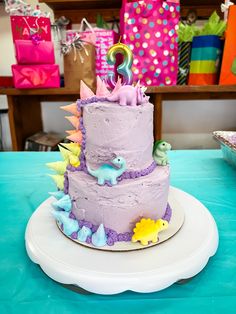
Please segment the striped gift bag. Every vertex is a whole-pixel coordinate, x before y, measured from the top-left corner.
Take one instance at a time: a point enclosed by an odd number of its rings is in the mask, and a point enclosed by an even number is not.
[[[218,83],[218,79],[221,59],[223,46],[223,42],[219,36],[213,35],[205,35],[201,36],[197,36],[193,38],[192,47],[190,67],[189,81],[188,84],[191,85],[210,85]]]
[[[190,61],[191,53],[191,47],[192,43],[190,42],[182,42],[178,44],[178,70],[177,85],[186,85],[187,83],[188,76],[189,72]]]

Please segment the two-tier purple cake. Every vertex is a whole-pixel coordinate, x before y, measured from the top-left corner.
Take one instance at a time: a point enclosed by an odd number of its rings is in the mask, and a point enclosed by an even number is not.
[[[153,131],[153,105],[149,102],[149,98],[144,93],[144,89],[138,85],[134,86],[122,86],[119,80],[112,94],[107,90],[104,83],[98,78],[96,96],[82,81],[81,86],[81,98],[74,104],[62,108],[74,115],[67,117],[75,128],[68,137],[73,143],[59,145],[64,160],[60,162],[47,164],[58,173],[52,176],[60,190],[52,194],[58,199],[53,204],[55,217],[60,228],[67,236],[77,241],[100,247],[107,245],[112,245],[118,241],[133,241],[137,238],[142,244],[141,237],[151,241],[153,230],[162,231],[160,224],[166,227],[171,216],[171,210],[168,205],[169,179],[170,170],[167,162],[165,142],[159,141],[154,148]]]

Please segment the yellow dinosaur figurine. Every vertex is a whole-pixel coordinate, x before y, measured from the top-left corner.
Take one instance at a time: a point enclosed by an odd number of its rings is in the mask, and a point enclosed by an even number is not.
[[[156,243],[158,240],[158,233],[168,228],[168,224],[167,220],[159,219],[156,221],[149,218],[147,219],[143,218],[138,222],[137,222],[135,227],[133,230],[134,233],[132,237],[132,242],[135,242],[140,241],[142,245],[148,245],[149,241],[153,242],[151,243]]]

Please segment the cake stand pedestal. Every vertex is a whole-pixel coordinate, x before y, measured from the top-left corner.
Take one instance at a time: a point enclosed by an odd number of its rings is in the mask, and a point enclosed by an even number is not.
[[[78,286],[87,291],[100,294],[115,294],[130,290],[145,293],[162,290],[180,280],[191,278],[201,271],[206,265],[210,257],[214,255],[218,246],[218,232],[214,219],[206,208],[196,199],[190,195],[178,189],[171,187],[170,192],[172,197],[182,206],[185,213],[185,220],[181,229],[170,239],[158,245],[142,250],[126,252],[109,252],[87,248],[76,243],[67,238],[59,231],[54,219],[51,214],[50,199],[41,204],[29,220],[26,231],[25,238],[27,252],[32,261],[38,264],[47,275],[59,283]]]

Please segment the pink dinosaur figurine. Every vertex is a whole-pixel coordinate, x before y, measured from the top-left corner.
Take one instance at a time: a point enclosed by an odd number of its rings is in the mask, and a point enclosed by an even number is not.
[[[120,87],[115,93],[110,96],[107,97],[108,101],[114,101],[119,103],[119,105],[124,106],[132,106],[141,105],[149,102],[150,97],[145,95],[145,88],[140,86],[138,83],[134,88],[134,86],[126,85]]]

